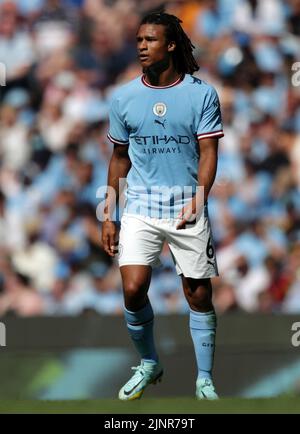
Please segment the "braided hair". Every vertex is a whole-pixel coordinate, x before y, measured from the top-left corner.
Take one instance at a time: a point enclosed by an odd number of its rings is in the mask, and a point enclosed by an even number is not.
[[[199,69],[199,67],[193,55],[193,50],[194,46],[184,31],[181,25],[182,21],[173,15],[162,12],[157,13],[151,13],[143,18],[140,25],[147,24],[156,24],[165,26],[165,31],[167,42],[175,42],[176,46],[173,56],[174,66],[177,72],[182,73],[187,73],[192,74]]]

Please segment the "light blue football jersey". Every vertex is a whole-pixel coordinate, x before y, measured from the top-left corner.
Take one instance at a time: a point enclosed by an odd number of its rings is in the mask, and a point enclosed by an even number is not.
[[[132,165],[127,177],[126,205],[124,210],[128,213],[160,218],[171,218],[176,217],[181,208],[190,200],[198,185],[199,139],[213,137],[219,138],[223,136],[223,132],[219,100],[215,89],[210,85],[196,77],[187,74],[170,85],[163,87],[152,86],[141,76],[118,88],[113,94],[110,110],[110,126],[108,137],[113,143],[129,146],[129,155]]]

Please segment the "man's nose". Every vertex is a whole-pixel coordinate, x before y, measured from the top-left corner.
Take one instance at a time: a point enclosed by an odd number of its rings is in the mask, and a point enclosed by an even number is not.
[[[147,42],[148,41],[144,40],[140,42],[139,46],[139,50],[141,51],[147,49]]]

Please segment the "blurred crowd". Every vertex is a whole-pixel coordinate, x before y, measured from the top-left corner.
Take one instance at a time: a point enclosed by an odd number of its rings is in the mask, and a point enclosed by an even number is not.
[[[144,13],[163,9],[180,17],[195,46],[195,56],[201,69],[195,74],[215,86],[220,96],[224,124],[225,136],[220,142],[218,174],[210,196],[209,209],[216,245],[220,276],[214,280],[214,303],[218,313],[233,311],[291,313],[300,312],[300,72],[297,77],[297,64],[300,60],[300,0],[202,0],[198,1],[114,0],[0,0],[0,62],[5,65],[6,73],[0,68],[0,243],[0,315],[13,314],[21,316],[44,315],[75,315],[91,312],[102,314],[121,314],[123,310],[122,286],[117,262],[106,255],[101,245],[101,225],[96,216],[98,188],[106,183],[108,164],[113,147],[106,137],[108,125],[108,108],[112,92],[116,86],[141,74],[136,51],[136,29]],[[184,313],[188,310],[167,246],[162,253],[162,266],[153,271],[150,295],[154,310],[159,314]]]

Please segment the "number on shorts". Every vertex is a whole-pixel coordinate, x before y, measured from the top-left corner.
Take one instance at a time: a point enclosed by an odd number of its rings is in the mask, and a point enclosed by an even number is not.
[[[211,243],[211,239],[210,237],[207,244],[206,253],[208,258],[211,259],[214,257],[214,248],[212,244]]]

